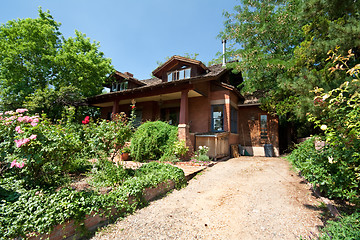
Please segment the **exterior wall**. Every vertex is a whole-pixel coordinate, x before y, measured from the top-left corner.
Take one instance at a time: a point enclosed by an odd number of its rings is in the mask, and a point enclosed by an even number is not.
[[[267,144],[272,144],[273,148],[273,152],[275,156],[279,156],[279,143],[278,122],[278,118],[268,114],[257,106],[249,106],[247,107],[240,107],[239,110],[239,142],[243,148],[247,151],[248,154],[256,156],[265,156],[264,145]],[[268,139],[261,139],[260,134],[260,115],[268,115]]]
[[[190,132],[195,133],[204,133],[209,131],[210,129],[210,112],[211,110],[209,105],[208,98],[204,97],[198,97],[194,98],[190,98],[189,101],[189,118]]]

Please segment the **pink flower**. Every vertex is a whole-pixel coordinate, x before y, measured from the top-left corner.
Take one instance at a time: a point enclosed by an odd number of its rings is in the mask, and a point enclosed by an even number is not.
[[[18,134],[25,133],[23,132],[25,131],[21,130],[20,126],[18,126],[15,128],[16,132],[20,133]]]
[[[6,110],[5,115],[13,115],[15,113],[12,111],[7,111]]]
[[[82,122],[82,124],[84,124],[85,125],[89,123],[89,118],[90,120],[89,116],[86,116]]]
[[[37,135],[32,134],[29,138],[29,139],[34,140],[37,138]]]
[[[17,109],[16,112],[18,113],[22,113],[28,111],[27,109]]]
[[[13,160],[11,163],[10,169],[11,168],[12,168],[17,164],[16,160]]]
[[[25,163],[24,165],[24,162],[20,163],[17,163],[16,167],[20,168],[20,169],[24,167]]]
[[[32,119],[32,122],[38,123],[39,121],[40,120],[36,117]]]
[[[18,148],[22,146],[22,140],[21,139],[19,140],[14,140],[16,144],[17,149]]]
[[[16,148],[17,146],[18,148],[25,144],[29,142],[31,140],[29,138],[25,138],[25,139],[14,140],[16,144]],[[35,137],[36,139],[36,134]]]
[[[14,166],[21,169],[22,168],[26,165],[25,164],[24,162],[20,163],[16,162],[16,160],[13,160],[10,167],[13,168]]]
[[[31,126],[35,127],[36,125],[37,127],[37,122],[31,122],[31,124],[30,122]]]

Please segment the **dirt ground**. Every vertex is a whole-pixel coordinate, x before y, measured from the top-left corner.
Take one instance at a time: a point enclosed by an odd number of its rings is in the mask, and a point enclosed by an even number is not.
[[[167,196],[153,202],[148,206],[98,232],[92,239],[233,239],[299,239],[300,235],[305,237],[318,233],[318,227],[323,226],[319,216],[321,210],[317,207],[319,202],[305,183],[291,170],[288,162],[280,158],[242,157],[218,163],[214,166],[207,169],[190,181],[188,186],[179,191],[175,190]]]

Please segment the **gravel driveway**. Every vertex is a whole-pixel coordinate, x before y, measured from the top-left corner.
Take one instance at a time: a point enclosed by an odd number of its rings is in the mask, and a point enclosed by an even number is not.
[[[318,227],[322,225],[319,215],[320,211],[317,207],[318,201],[311,193],[309,189],[294,172],[290,170],[290,165],[286,160],[278,158],[240,157],[219,163],[203,172],[190,181],[187,187],[179,191],[175,190],[161,199],[151,202],[149,206],[139,210],[134,214],[109,226],[96,234],[93,239],[223,239],[299,239],[300,235],[307,236],[318,231]]]

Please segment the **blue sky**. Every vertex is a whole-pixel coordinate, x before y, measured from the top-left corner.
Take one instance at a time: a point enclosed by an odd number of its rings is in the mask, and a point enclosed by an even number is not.
[[[39,5],[45,10],[49,10],[54,19],[62,24],[60,31],[67,37],[74,36],[75,29],[85,34],[93,40],[100,42],[101,48],[107,57],[112,59],[113,66],[119,71],[123,72],[127,71],[133,73],[135,78],[142,79],[150,78],[152,72],[157,66],[157,61],[164,62],[167,56],[199,53],[197,59],[206,64],[214,58],[216,53],[222,50],[221,40],[216,37],[223,28],[223,23],[225,19],[222,14],[224,10],[231,11],[239,2],[235,0],[185,0],[179,1],[169,0],[65,0],[1,0],[0,23],[5,23],[9,20],[20,18],[37,18]]]

